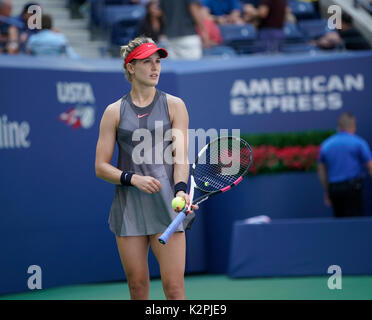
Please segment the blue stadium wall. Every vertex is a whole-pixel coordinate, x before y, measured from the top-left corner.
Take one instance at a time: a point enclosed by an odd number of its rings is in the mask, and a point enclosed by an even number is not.
[[[107,223],[114,187],[96,178],[94,171],[95,150],[100,119],[106,106],[124,95],[130,89],[121,70],[121,60],[77,60],[0,56],[0,222],[0,293],[26,291],[29,265],[39,265],[43,271],[43,288],[66,284],[117,280],[125,278],[117,251],[113,234],[109,231]],[[271,57],[240,57],[232,59],[211,59],[195,62],[164,61],[163,70],[158,88],[182,98],[188,107],[191,129],[240,129],[242,133],[286,132],[335,128],[338,115],[343,111],[352,111],[358,117],[358,133],[372,144],[371,75],[372,52]],[[188,243],[186,273],[199,272],[223,273],[227,271],[231,233],[234,221],[263,214],[275,219],[332,217],[331,209],[324,206],[321,187],[314,172],[253,176],[245,181],[233,192],[217,197],[202,205],[192,229],[187,236]],[[372,212],[371,181],[366,179],[366,211],[369,216]],[[159,276],[159,267],[150,252],[150,272],[153,277]],[[75,127],[65,123],[73,114]]]

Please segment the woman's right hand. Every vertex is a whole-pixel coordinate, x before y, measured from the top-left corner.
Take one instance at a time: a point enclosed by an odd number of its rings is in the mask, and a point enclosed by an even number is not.
[[[160,191],[161,187],[161,183],[156,179],[150,176],[142,176],[135,174],[133,174],[131,180],[131,184],[136,187],[140,190],[146,193],[150,194],[155,193]]]

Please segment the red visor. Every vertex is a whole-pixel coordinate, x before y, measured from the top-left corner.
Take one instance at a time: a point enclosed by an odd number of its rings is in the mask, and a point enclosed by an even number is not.
[[[132,60],[137,59],[144,59],[150,56],[156,52],[158,52],[160,56],[160,58],[166,58],[168,54],[166,50],[162,48],[158,48],[156,44],[152,43],[145,43],[135,48],[127,57],[125,61],[125,65],[131,62]]]

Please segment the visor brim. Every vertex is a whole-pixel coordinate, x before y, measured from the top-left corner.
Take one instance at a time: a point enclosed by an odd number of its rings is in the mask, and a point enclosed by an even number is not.
[[[166,58],[168,55],[167,51],[165,49],[161,48],[149,48],[148,50],[144,51],[133,57],[133,59],[144,59],[148,57],[157,52],[159,53],[160,58]]]

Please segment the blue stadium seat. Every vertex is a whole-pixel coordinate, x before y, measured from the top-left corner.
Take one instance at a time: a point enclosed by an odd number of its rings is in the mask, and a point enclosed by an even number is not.
[[[136,25],[132,26],[130,26],[126,25],[126,22],[119,21],[112,25],[110,41],[112,45],[117,46],[125,45],[131,40],[136,37],[137,30]]]
[[[117,46],[127,44],[129,40],[133,39],[136,35],[137,27],[138,23],[144,16],[146,10],[144,6],[140,5],[111,5],[105,7],[104,14],[105,23],[104,24],[110,31],[110,39],[111,45]]]
[[[296,17],[298,20],[307,19],[313,19],[317,17],[317,13],[314,7],[313,3],[309,2],[296,1],[292,0],[288,2],[288,6],[289,6],[292,12]]]
[[[142,19],[145,15],[146,8],[142,5],[111,5],[105,7],[103,15],[104,23],[107,26],[111,26],[116,23],[120,21],[126,21],[129,25],[133,25],[138,23],[138,21]]]
[[[227,46],[219,45],[221,46],[216,46],[206,49],[203,50],[203,56],[213,56],[232,57],[237,55],[237,54],[233,48]]]
[[[283,29],[285,35],[285,39],[288,40],[302,40],[304,39],[304,35],[299,29],[296,24],[290,22],[286,22],[286,23]]]
[[[223,25],[219,26],[221,33],[223,39],[225,44],[228,44],[234,41],[239,41],[254,40],[256,37],[256,31],[255,27],[251,24],[247,24],[243,25]]]
[[[239,54],[247,54],[255,52],[253,48],[257,33],[256,34],[256,29],[253,25],[249,24],[238,26],[240,25],[223,25],[219,26],[223,40],[223,44],[227,46],[231,47]]]
[[[318,19],[316,20],[307,20],[299,21],[298,24],[299,29],[303,32],[307,39],[315,39],[320,37],[331,31],[328,27],[328,21],[324,19]]]
[[[285,37],[281,42],[279,51],[284,52],[300,52],[309,51],[310,49],[311,48],[307,48],[307,38],[304,34],[298,27],[296,24],[287,21],[283,29],[285,36]]]
[[[293,53],[310,52],[321,51],[316,46],[308,44],[309,43],[285,43],[281,44],[280,48],[280,52],[287,53]]]

